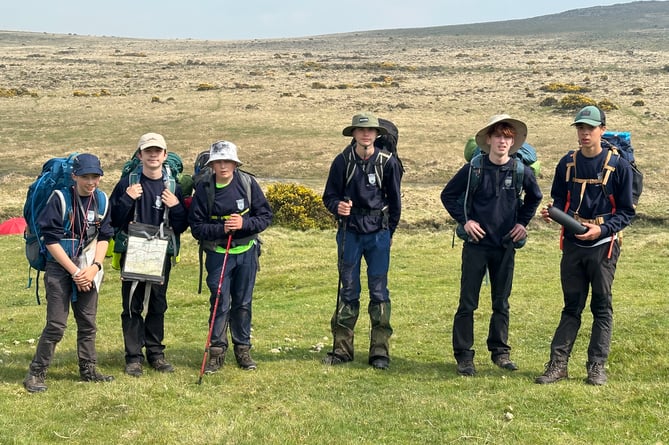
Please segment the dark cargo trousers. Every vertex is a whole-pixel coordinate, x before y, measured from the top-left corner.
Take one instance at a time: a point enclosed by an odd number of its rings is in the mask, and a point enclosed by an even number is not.
[[[598,246],[589,248],[580,247],[565,239],[563,246],[563,253],[560,266],[561,280],[564,302],[561,318],[551,344],[551,360],[568,361],[581,325],[581,316],[586,304],[590,287],[592,292],[590,307],[593,317],[592,329],[587,353],[589,363],[605,363],[609,354],[613,323],[612,295],[611,291],[620,250],[617,241],[612,247],[608,242]],[[611,246],[611,257],[607,258]]]
[[[56,262],[48,261],[44,275],[44,282],[46,290],[46,325],[40,337],[31,366],[31,370],[36,371],[48,368],[54,353],[57,343],[62,340],[67,324],[70,306],[77,325],[77,355],[80,363],[96,363],[97,359],[95,344],[96,338],[96,317],[98,301],[98,293],[96,288],[86,292],[76,292],[76,301],[72,301],[73,291],[76,287],[70,274]]]

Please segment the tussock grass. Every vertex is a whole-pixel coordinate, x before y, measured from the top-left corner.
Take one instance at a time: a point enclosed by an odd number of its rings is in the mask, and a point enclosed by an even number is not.
[[[43,326],[44,307],[34,305],[34,290],[23,289],[25,268],[21,236],[0,237],[7,260],[0,284],[0,409],[7,414],[0,419],[0,443],[122,443],[320,443],[588,443],[665,443],[669,438],[667,414],[669,363],[664,339],[668,326],[665,295],[669,280],[664,272],[669,251],[669,235],[644,228],[628,229],[614,288],[615,323],[608,386],[595,388],[584,384],[586,352],[591,316],[586,312],[570,366],[570,380],[543,387],[533,383],[548,357],[550,340],[561,310],[558,270],[559,255],[555,229],[534,229],[530,243],[517,253],[517,270],[514,284],[510,338],[514,358],[522,369],[511,374],[492,365],[484,347],[490,309],[485,285],[475,322],[478,375],[472,379],[456,376],[450,343],[450,330],[458,296],[460,247],[451,248],[450,231],[397,232],[393,246],[390,281],[395,333],[391,341],[391,369],[376,373],[366,363],[369,321],[361,315],[356,331],[356,361],[337,369],[323,366],[319,361],[332,346],[328,327],[336,296],[334,231],[296,232],[271,227],[266,233],[254,303],[253,354],[260,366],[255,373],[237,369],[231,356],[222,372],[204,377],[202,385],[196,385],[207,329],[207,297],[196,293],[197,259],[195,243],[186,233],[182,260],[173,272],[166,323],[166,355],[178,368],[171,376],[148,371],[139,379],[124,376],[118,272],[108,268],[98,311],[100,368],[117,376],[111,384],[78,383],[74,321],[58,347],[47,381],[49,388],[45,394],[28,395],[20,385],[35,348],[27,340],[36,339]]]

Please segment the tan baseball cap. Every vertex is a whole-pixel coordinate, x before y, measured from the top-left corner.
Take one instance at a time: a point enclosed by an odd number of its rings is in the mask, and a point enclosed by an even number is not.
[[[159,134],[155,133],[146,133],[139,138],[137,149],[142,150],[152,147],[162,148],[163,150],[167,150],[167,145],[165,140],[163,136]]]

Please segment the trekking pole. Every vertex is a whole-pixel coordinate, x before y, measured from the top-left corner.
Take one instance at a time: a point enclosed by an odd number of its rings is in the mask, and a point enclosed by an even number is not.
[[[217,310],[220,298],[221,290],[230,249],[232,238],[232,233],[230,233],[228,237],[224,259],[219,279],[215,300],[211,317],[211,319],[205,346],[203,359],[199,375],[198,384],[199,386],[202,382],[202,377],[203,377],[210,346],[211,338],[216,317]]]
[[[331,354],[334,358],[336,347],[336,334],[339,321],[339,313],[341,301],[340,293],[342,285],[342,268],[344,256],[344,252],[346,241],[347,224],[348,216],[342,218],[342,228],[343,232],[341,246],[338,257],[338,282],[336,304],[334,319],[333,340],[333,345]],[[343,201],[349,202],[351,197],[345,196]]]

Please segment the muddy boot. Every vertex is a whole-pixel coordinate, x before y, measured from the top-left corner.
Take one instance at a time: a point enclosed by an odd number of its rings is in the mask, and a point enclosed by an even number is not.
[[[114,380],[114,377],[110,375],[105,375],[99,372],[96,367],[96,364],[92,362],[83,362],[83,361],[79,363],[79,369],[81,380],[85,382],[110,382]]]
[[[227,348],[223,347],[209,347],[209,357],[204,371],[206,375],[207,374],[211,374],[217,372],[224,364]]]
[[[45,382],[47,371],[47,367],[38,367],[32,364],[31,363],[29,371],[23,382],[25,388],[29,393],[43,392],[47,390],[47,386]]]
[[[568,362],[565,360],[551,360],[546,366],[545,372],[541,375],[535,378],[535,383],[540,384],[550,384],[566,378],[568,378]]]
[[[240,368],[247,370],[255,370],[257,367],[256,363],[253,361],[250,355],[250,345],[234,345],[234,351],[235,357]]]
[[[370,304],[368,309],[371,325],[371,329],[369,355],[369,364],[375,368],[384,370],[388,368],[390,359],[389,356],[389,339],[394,331],[390,325],[391,305],[390,301],[389,302]]]
[[[334,339],[333,344],[334,348],[334,352],[329,352],[327,356],[323,359],[323,363],[329,365],[335,365],[345,363],[353,360],[354,356],[354,330],[359,314],[359,305],[354,305],[342,304],[339,308],[339,312],[333,315],[331,322],[331,328]]]

